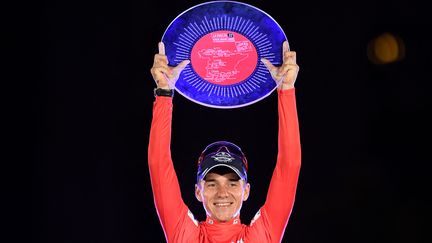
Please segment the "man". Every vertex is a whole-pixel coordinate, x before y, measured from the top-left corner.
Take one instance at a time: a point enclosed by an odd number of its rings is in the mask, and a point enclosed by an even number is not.
[[[278,154],[276,166],[274,170],[265,203],[259,210],[249,225],[245,225],[240,222],[240,211],[242,204],[249,196],[250,186],[247,180],[247,160],[240,148],[234,144],[226,141],[218,141],[206,147],[198,161],[197,182],[195,186],[195,194],[197,199],[202,202],[208,218],[202,222],[197,222],[192,214],[182,200],[180,189],[171,158],[170,146],[172,113],[172,96],[175,83],[184,67],[189,64],[189,60],[185,60],[175,67],[168,66],[168,61],[162,41],[159,45],[159,53],[155,55],[151,73],[157,84],[156,97],[153,106],[153,118],[151,126],[148,154],[148,160],[154,199],[159,218],[168,242],[200,242],[204,243],[219,242],[249,243],[280,242],[293,207],[301,161],[300,142],[294,86],[299,69],[296,63],[296,52],[289,51],[288,42],[283,42],[283,64],[277,68],[265,59],[260,60],[266,65],[277,85],[279,122],[278,145]]]

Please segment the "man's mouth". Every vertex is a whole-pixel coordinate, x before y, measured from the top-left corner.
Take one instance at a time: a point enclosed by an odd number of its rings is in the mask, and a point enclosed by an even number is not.
[[[214,206],[219,207],[228,207],[234,203],[230,202],[224,202],[222,203],[213,203]]]

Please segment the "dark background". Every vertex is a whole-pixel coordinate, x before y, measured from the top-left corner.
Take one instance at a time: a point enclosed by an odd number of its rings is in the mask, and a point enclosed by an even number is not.
[[[285,232],[284,242],[426,242],[426,228],[430,174],[429,144],[431,61],[430,13],[425,6],[413,1],[308,2],[304,1],[246,1],[272,16],[286,32],[292,50],[296,51],[300,71],[296,84],[297,102],[300,125],[303,157],[295,206]],[[32,65],[38,78],[32,79],[31,104],[32,157],[31,188],[32,242],[166,242],[154,207],[147,164],[147,149],[152,107],[154,82],[149,72],[158,43],[170,23],[178,14],[202,1],[143,1],[93,2],[57,1],[38,3],[28,20],[33,27],[32,38],[37,58]],[[277,153],[277,97],[275,93],[261,101],[243,108],[222,110],[200,106],[177,94],[174,101],[172,152],[184,199],[199,220],[204,218],[203,209],[193,196],[196,158],[206,145],[216,140],[230,140],[241,146],[248,157],[250,166],[251,197],[242,208],[242,222],[247,224],[263,203]],[[371,40],[384,32],[394,33],[404,41],[406,53],[403,60],[378,66],[369,61],[366,48]]]

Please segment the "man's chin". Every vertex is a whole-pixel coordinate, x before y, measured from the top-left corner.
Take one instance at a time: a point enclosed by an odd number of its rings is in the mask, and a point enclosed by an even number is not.
[[[231,220],[237,215],[234,211],[233,213],[233,208],[227,208],[223,209],[219,208],[214,208],[214,210],[209,210],[206,212],[211,212],[210,216],[214,219],[220,222],[226,222]]]

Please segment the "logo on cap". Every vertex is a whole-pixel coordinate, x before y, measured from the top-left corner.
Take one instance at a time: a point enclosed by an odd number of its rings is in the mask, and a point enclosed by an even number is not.
[[[230,155],[229,153],[225,152],[217,152],[216,154],[212,156],[213,159],[218,162],[223,162],[225,163],[233,161],[235,158]]]

